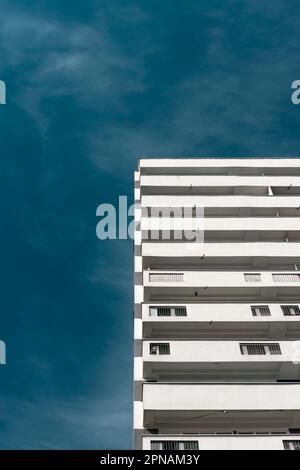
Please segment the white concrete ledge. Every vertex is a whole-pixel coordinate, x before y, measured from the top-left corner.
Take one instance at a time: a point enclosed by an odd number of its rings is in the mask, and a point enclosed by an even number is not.
[[[253,435],[239,436],[201,435],[197,436],[193,435],[163,435],[147,436],[143,437],[143,450],[151,450],[151,441],[197,441],[199,450],[277,450],[284,450],[284,441],[300,441],[300,435],[289,435],[275,436],[269,435],[257,436]]]
[[[300,410],[300,384],[291,384],[287,383],[283,384],[265,384],[261,383],[247,384],[242,383],[236,384],[226,384],[222,383],[216,384],[181,384],[145,383],[143,387],[144,410],[171,410],[169,411],[186,410]]]
[[[261,168],[300,168],[300,158],[283,158],[285,157],[273,158],[265,157],[259,158],[247,157],[235,158],[221,158],[217,157],[205,158],[193,157],[195,158],[172,158],[168,159],[164,158],[155,158],[139,159],[139,169],[148,168],[196,168],[215,167],[219,168],[222,167],[227,168],[225,167]]]
[[[141,198],[141,207],[192,207],[196,205],[198,207],[243,207],[252,208],[256,207],[263,208],[263,207],[274,208],[286,207],[291,208],[300,207],[300,196],[247,196],[231,195],[209,196],[185,195],[143,195]]]
[[[141,187],[156,187],[160,188],[167,187],[173,187],[178,188],[187,187],[209,187],[248,186],[259,186],[288,187],[291,185],[295,187],[300,186],[300,176],[241,176],[221,175],[223,176],[215,175],[141,175]]]
[[[229,231],[233,231],[237,230],[242,231],[291,231],[293,230],[300,231],[300,219],[293,217],[274,217],[268,218],[246,217],[242,218],[236,217],[220,218],[211,218],[201,217],[197,219],[195,218],[175,218],[163,217],[159,218],[155,217],[142,217],[141,222],[141,230],[195,230],[199,229],[204,230]]]
[[[254,243],[250,242],[238,243],[223,243],[173,242],[147,242],[142,244],[142,255],[150,257],[200,257],[204,255],[208,257],[251,257],[255,256],[266,257],[277,257],[281,258],[288,257],[300,257],[300,243],[288,242],[285,243],[281,242],[258,242]]]

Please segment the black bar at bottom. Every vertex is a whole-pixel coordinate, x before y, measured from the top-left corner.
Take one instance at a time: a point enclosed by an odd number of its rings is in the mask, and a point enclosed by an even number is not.
[[[237,462],[249,465],[249,462],[257,465],[258,459],[262,458],[264,453],[268,453],[268,459],[276,459],[277,465],[281,460],[284,462],[291,459],[299,459],[300,453],[285,451],[187,451],[175,451],[171,452],[159,451],[125,451],[119,450],[115,451],[103,450],[82,451],[78,450],[70,451],[0,451],[0,468],[4,468],[3,464],[14,464],[27,463],[41,465],[45,468],[45,464],[49,464],[50,468],[55,464],[63,465],[82,466],[83,464],[98,468],[104,465],[116,466],[120,466],[124,468],[135,468],[150,465],[180,465],[197,466],[206,464],[210,466],[214,463],[219,463],[223,466],[233,462]]]

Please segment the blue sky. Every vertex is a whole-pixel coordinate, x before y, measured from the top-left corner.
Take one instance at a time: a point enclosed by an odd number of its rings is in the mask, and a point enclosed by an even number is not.
[[[0,200],[2,220],[1,241],[1,293],[0,338],[7,343],[7,365],[0,368],[0,449],[110,449],[131,447],[132,353],[132,241],[99,241],[95,234],[97,205],[104,202],[116,203],[119,195],[133,196],[133,171],[139,156],[300,156],[300,107],[291,104],[291,82],[300,78],[299,44],[300,18],[297,0],[163,0],[140,1],[112,0],[2,0],[0,4],[0,78],[7,83],[7,106],[0,106]]]

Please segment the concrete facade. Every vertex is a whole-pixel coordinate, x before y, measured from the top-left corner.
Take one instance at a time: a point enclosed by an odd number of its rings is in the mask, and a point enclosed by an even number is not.
[[[300,447],[300,159],[275,158],[200,159],[141,159],[135,174],[135,184],[134,335],[134,445],[136,449],[168,450],[173,449],[251,449],[294,450]]]

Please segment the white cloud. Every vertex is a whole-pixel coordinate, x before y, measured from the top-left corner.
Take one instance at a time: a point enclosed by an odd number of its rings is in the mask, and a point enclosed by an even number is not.
[[[98,400],[83,396],[73,397],[68,401],[56,400],[51,397],[29,401],[15,399],[8,397],[2,398],[1,420],[6,424],[6,440],[9,444],[9,449],[42,449],[46,450],[63,449],[93,449],[114,448],[111,443],[115,442],[115,448],[131,448],[131,438],[124,433],[124,428],[131,426],[131,411],[128,407],[128,403],[120,396],[116,398],[113,393],[111,399]],[[7,445],[0,445],[0,449],[7,448]]]
[[[146,86],[143,80],[143,56],[134,55],[121,46],[107,30],[104,16],[99,15],[94,24],[86,25],[79,23],[69,23],[40,16],[30,15],[20,10],[8,10],[0,19],[0,49],[4,58],[1,69],[9,67],[14,68],[18,79],[18,92],[10,98],[21,106],[38,121],[37,122],[44,130],[49,122],[41,107],[42,101],[50,97],[71,96],[82,106],[97,110],[110,106],[122,106],[122,96],[127,93],[140,93],[144,91]]]

